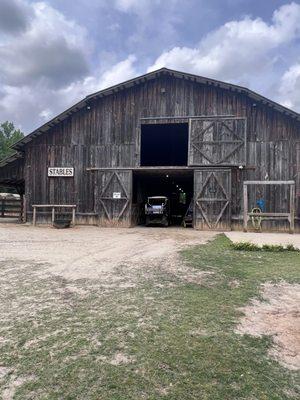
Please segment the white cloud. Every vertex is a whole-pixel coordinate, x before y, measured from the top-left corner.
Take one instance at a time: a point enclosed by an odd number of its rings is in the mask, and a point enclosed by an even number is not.
[[[134,55],[130,55],[120,62],[113,61],[115,57],[104,56],[102,61],[98,62],[92,74],[89,73],[88,62],[91,46],[86,30],[73,21],[68,19],[61,13],[44,2],[30,4],[25,0],[13,0],[18,2],[17,6],[25,8],[31,12],[31,23],[27,25],[25,30],[20,31],[9,38],[0,38],[0,55],[1,59],[0,70],[0,120],[10,120],[27,132],[37,127],[87,95],[112,85],[131,78],[138,73],[135,67],[136,59]]]
[[[199,42],[198,46],[194,48],[186,47],[176,47],[161,54],[154,63],[148,70],[151,71],[165,66],[171,68],[182,70],[210,77],[238,82],[246,81],[248,76],[253,76],[261,72],[265,72],[276,60],[274,50],[278,50],[282,44],[286,45],[300,36],[300,4],[292,3],[283,6],[274,12],[271,24],[269,24],[260,18],[253,19],[246,17],[239,21],[231,21],[225,24],[216,30],[210,33]]]
[[[15,34],[26,29],[30,23],[32,11],[30,6],[25,3],[21,0],[1,0],[0,5],[0,31],[6,34]]]
[[[283,75],[280,82],[279,91],[279,99],[281,103],[287,107],[300,111],[300,62],[291,66]]]
[[[129,55],[126,59],[119,62],[111,66],[109,70],[103,72],[100,70],[93,75],[89,76],[82,80],[73,83],[62,89],[57,92],[58,96],[63,99],[67,99],[69,105],[82,98],[97,91],[101,90],[127,80],[134,77],[138,73],[136,67],[135,69],[136,57],[133,55]]]
[[[9,40],[5,39],[0,44],[0,56],[1,60],[0,71],[0,75],[5,84],[14,86],[31,84],[39,80],[46,80],[50,85],[55,86],[68,83],[87,74],[88,70],[88,65],[86,59],[87,52],[86,50],[87,46],[86,33],[84,29],[72,21],[67,20],[63,15],[51,7],[44,3],[34,3],[31,7],[33,17],[30,26],[23,32],[13,37]],[[24,2],[27,7],[30,7],[28,3]]]
[[[14,16],[16,23],[11,30],[0,37],[0,121],[10,120],[27,132],[39,126],[87,95],[134,77],[144,72],[145,61],[152,53],[144,55],[144,59],[133,54],[120,57],[110,48],[101,48],[94,56],[94,68],[90,66],[91,55],[95,47],[86,29],[46,3],[26,0],[11,0],[12,8],[5,8]],[[245,17],[238,21],[231,21],[211,32],[194,47],[178,46],[162,53],[148,70],[153,70],[165,66],[223,80],[244,84],[253,89],[264,87],[263,93],[282,102],[289,107],[300,110],[300,64],[288,50],[300,36],[300,5],[292,3],[276,9],[270,24],[259,18]],[[139,22],[137,27],[125,33],[120,25],[121,20],[111,20],[127,41],[133,43],[134,53],[139,54],[138,47],[143,45],[146,37],[153,37],[153,46],[164,46],[163,39],[155,37],[155,27],[158,22],[165,27],[165,36],[176,43],[178,38],[176,30],[178,0],[170,0],[166,2],[159,0],[113,0],[111,7],[119,17],[120,13],[135,14],[134,20]],[[281,70],[287,70],[281,78],[277,65],[279,57],[285,60],[285,64],[281,66]],[[155,10],[158,6],[169,14],[164,12],[159,22]],[[281,54],[283,50],[291,56],[288,61]],[[0,13],[2,4],[9,4],[8,0],[0,1]],[[126,16],[131,20],[132,16]]]
[[[108,70],[103,73],[100,68],[95,74],[73,82],[60,88],[54,88],[50,87],[43,81],[38,82],[34,85],[17,87],[7,85],[3,87],[3,91],[0,102],[0,114],[3,120],[9,120],[13,121],[27,132],[46,122],[56,115],[72,105],[86,96],[97,91],[129,79],[137,75],[137,71],[135,67],[136,58],[131,55],[128,58],[114,65]]]

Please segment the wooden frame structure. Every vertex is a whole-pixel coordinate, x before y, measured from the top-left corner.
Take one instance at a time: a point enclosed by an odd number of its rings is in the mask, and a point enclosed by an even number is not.
[[[224,168],[212,169],[202,168],[194,171],[194,219],[193,223],[197,230],[200,225],[201,229],[220,230],[230,230],[231,214],[230,210],[231,196],[231,170],[228,168]]]
[[[264,230],[290,230],[300,231],[300,196],[295,193],[295,205],[290,209],[290,186],[253,186],[248,188],[248,205],[243,226],[243,182],[273,180],[277,183],[295,181],[296,191],[300,189],[300,114],[277,104],[245,88],[206,78],[164,68],[90,95],[12,145],[16,153],[0,163],[0,184],[15,189],[21,196],[23,221],[33,221],[33,205],[47,205],[48,208],[36,207],[35,212],[36,223],[51,223],[52,204],[60,206],[54,207],[55,223],[66,214],[70,222],[72,212],[70,208],[58,208],[62,205],[76,205],[76,223],[106,227],[128,227],[144,222],[143,209],[147,195],[167,195],[173,198],[172,210],[177,215],[183,215],[185,211],[179,195],[180,184],[184,187],[188,201],[193,197],[197,199],[194,229],[242,230],[247,223],[250,231],[252,219],[256,228],[260,228],[262,218]],[[48,167],[74,168],[74,176],[48,176]],[[272,213],[263,213],[261,218],[248,215],[258,200],[262,201],[259,211]],[[174,139],[180,136],[180,128],[183,128],[180,142]],[[151,135],[151,130],[156,128],[161,131]],[[168,132],[163,133],[165,123]]]
[[[247,119],[242,117],[230,116],[223,117],[213,116],[200,116],[188,119],[189,127],[188,160],[188,166],[225,166],[229,165],[234,166],[246,165],[247,155]],[[196,124],[196,129],[192,126]]]
[[[290,226],[290,233],[294,233],[295,213],[295,181],[290,180],[286,181],[275,180],[273,181],[244,181],[243,184],[243,227],[244,232],[247,232],[247,229],[249,218],[254,216],[258,216],[268,219],[288,219]],[[289,212],[284,213],[276,212],[270,213],[266,212],[258,213],[260,214],[249,212],[248,209],[248,185],[290,185],[290,191]]]
[[[51,208],[52,212],[51,213],[51,220],[52,226],[53,226],[55,219],[55,209],[58,208],[71,208],[72,210],[72,225],[74,228],[76,221],[76,214],[75,216],[76,205],[58,205],[42,204],[38,205],[34,204],[36,205],[32,205],[33,209],[33,226],[36,226],[36,221],[37,209],[40,208]]]
[[[20,219],[22,209],[21,204],[21,199],[3,198],[1,199],[0,200],[0,218],[18,218]]]

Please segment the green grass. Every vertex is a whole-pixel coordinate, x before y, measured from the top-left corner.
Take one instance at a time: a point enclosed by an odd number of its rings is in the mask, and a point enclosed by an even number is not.
[[[76,281],[77,288],[84,290],[86,294],[82,296],[69,290],[69,282],[49,276],[42,278],[35,274],[35,266],[23,265],[15,261],[9,266],[5,264],[0,266],[6,280],[1,302],[5,315],[0,327],[0,337],[9,339],[0,346],[0,365],[9,368],[13,371],[0,381],[0,394],[14,376],[34,376],[32,380],[17,388],[14,399],[73,399],[103,399],[108,400],[151,399],[255,400],[275,400],[294,399],[299,396],[299,375],[284,368],[268,357],[267,353],[271,343],[270,337],[256,338],[234,334],[234,328],[240,316],[238,308],[248,303],[251,298],[259,295],[259,285],[266,281],[278,281],[299,282],[300,255],[296,252],[254,252],[233,250],[225,236],[221,235],[207,245],[194,247],[182,252],[183,260],[195,269],[214,272],[211,276],[206,278],[201,285],[186,282],[159,270],[155,270],[151,278],[143,279],[142,275],[137,287],[107,290],[99,284],[86,280]],[[113,366],[111,361],[117,353],[125,354],[132,362]],[[230,283],[235,280],[239,282],[239,286],[233,288]],[[12,304],[19,304],[16,309],[9,310]]]

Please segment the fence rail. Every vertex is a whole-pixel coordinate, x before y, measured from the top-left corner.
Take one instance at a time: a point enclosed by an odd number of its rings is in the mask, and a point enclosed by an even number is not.
[[[20,217],[21,213],[21,201],[18,199],[0,199],[0,218],[13,218]]]

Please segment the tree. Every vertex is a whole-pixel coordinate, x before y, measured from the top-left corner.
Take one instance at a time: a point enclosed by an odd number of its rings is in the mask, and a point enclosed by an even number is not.
[[[6,121],[0,125],[0,160],[1,160],[11,155],[15,152],[14,150],[10,148],[13,144],[19,140],[24,137],[24,135],[20,130],[15,128],[14,124],[12,122]]]

